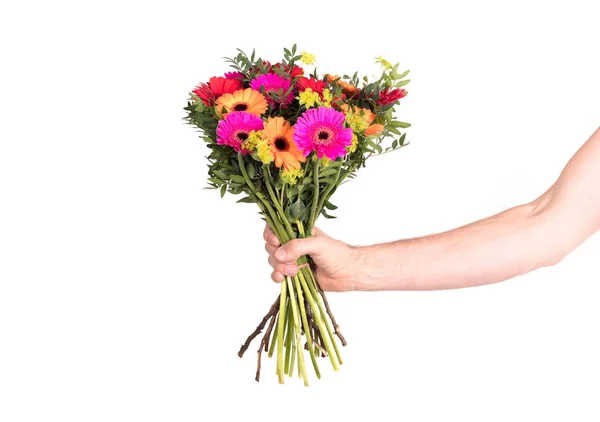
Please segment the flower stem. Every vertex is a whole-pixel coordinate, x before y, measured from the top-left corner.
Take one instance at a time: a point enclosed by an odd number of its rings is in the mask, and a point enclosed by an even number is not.
[[[277,337],[277,332],[274,331],[272,334],[271,344],[270,344],[268,352],[268,357],[271,358],[274,352],[277,341],[278,335]],[[278,328],[279,312],[276,317],[275,326],[277,326]]]
[[[318,210],[319,215],[323,209],[324,203],[328,198],[333,188],[338,185],[338,180],[340,179],[340,175],[342,167],[342,163],[340,163],[334,181],[332,181],[325,190],[319,201]]]
[[[314,193],[309,221],[307,229],[308,233],[312,233],[312,229],[314,225],[315,221],[317,217],[317,210],[319,199],[319,171],[320,161],[318,158],[314,164],[313,171]]]
[[[284,210],[283,210],[282,206],[277,198],[271,185],[270,178],[270,171],[268,165],[264,165],[263,167],[265,175],[264,179],[270,196],[272,201],[276,208],[279,213],[280,217],[284,224],[290,238],[295,238],[295,234],[291,225],[285,216]]]
[[[286,276],[286,283],[281,284],[288,284],[288,290],[292,309],[292,313],[294,324],[295,330],[296,346],[299,351],[298,358],[298,367],[299,373],[301,373],[304,380],[304,385],[309,386],[307,374],[305,368],[304,355],[302,349],[300,334],[300,321],[298,313],[297,304],[293,286],[291,278],[288,276]]]
[[[326,335],[327,332],[324,324],[322,316],[324,317],[326,315],[318,309],[320,308],[314,299],[310,289],[303,274],[302,270],[298,273],[300,282],[305,293],[308,301],[312,310],[314,319],[320,331],[324,341],[326,349],[328,353],[332,364],[335,371],[339,370],[338,362],[336,358],[337,354],[331,353],[333,352],[331,342],[332,339]],[[336,339],[333,339],[334,344]]]
[[[244,160],[242,154],[238,151],[238,166],[247,185],[251,190],[257,200],[257,204],[271,227],[282,243],[284,243],[283,234],[286,232],[281,224],[280,220],[268,201],[264,200],[264,196],[261,192],[257,192],[255,187],[248,175],[245,166]],[[269,179],[266,176],[265,179]]]
[[[287,283],[281,283],[281,292],[280,307],[278,324],[277,331],[277,372],[279,383],[282,384],[284,383],[283,350],[284,338],[284,332],[286,309],[287,287]]]
[[[313,275],[311,271],[303,271],[309,275],[306,276],[312,280],[312,281],[309,285],[315,301],[324,320],[327,332],[323,331],[319,325],[319,330],[321,330],[321,334],[326,343],[329,338],[331,338],[335,352],[340,364],[343,364],[343,362],[336,340],[335,342],[334,332],[329,322],[325,317],[326,313],[316,280]],[[331,353],[328,347],[327,349],[328,353]],[[301,272],[306,269],[302,267]],[[329,337],[325,335],[329,333]]]
[[[291,316],[291,307],[288,305],[286,317],[287,325],[285,337],[285,346],[286,350],[285,355],[285,363],[284,370],[285,374],[290,374],[290,366],[292,347],[292,340],[294,336],[294,331],[293,320]]]
[[[311,332],[310,327],[307,316],[302,289],[299,280],[298,275],[293,277],[298,297],[298,299],[304,332],[306,336],[309,351],[311,359],[317,378],[321,378],[320,372],[313,347],[313,341],[311,337]],[[302,353],[301,348],[298,352]]]

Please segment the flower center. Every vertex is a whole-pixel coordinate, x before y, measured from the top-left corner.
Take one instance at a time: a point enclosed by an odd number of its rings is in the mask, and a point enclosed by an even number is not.
[[[238,103],[232,108],[236,111],[243,111],[247,110],[248,106],[247,104],[242,103]]]
[[[246,141],[248,139],[249,135],[248,133],[242,132],[238,132],[236,135],[237,138],[242,141]]]
[[[274,142],[275,147],[280,151],[286,151],[289,149],[289,145],[288,141],[284,138],[278,137],[280,138],[276,138]]]
[[[331,128],[325,127],[318,127],[313,133],[313,143],[323,145],[328,145],[335,141],[335,132]]]

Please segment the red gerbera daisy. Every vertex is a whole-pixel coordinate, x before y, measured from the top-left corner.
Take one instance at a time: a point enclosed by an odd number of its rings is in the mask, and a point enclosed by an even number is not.
[[[302,92],[309,88],[314,92],[318,92],[321,96],[326,85],[323,81],[312,78],[301,77],[297,80],[296,85],[299,91]]]
[[[393,89],[388,88],[381,92],[380,93],[380,98],[375,103],[380,106],[384,106],[397,101],[401,98],[405,97],[407,95],[407,91],[405,89],[401,89],[397,88]]]
[[[200,84],[197,88],[191,91],[199,97],[200,97],[204,104],[209,107],[214,105],[215,99],[226,93],[232,93],[235,91],[243,88],[242,82],[237,79],[228,79],[225,77],[211,77],[208,84],[204,83]]]

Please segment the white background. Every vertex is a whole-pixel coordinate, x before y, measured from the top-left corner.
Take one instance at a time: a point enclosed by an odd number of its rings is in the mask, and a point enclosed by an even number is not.
[[[207,150],[195,132],[182,121],[187,93],[198,83],[228,70],[220,57],[255,48],[265,58],[276,62],[292,43],[317,55],[320,72],[378,74],[373,58],[379,54],[411,71],[409,93],[399,108],[400,119],[411,122],[408,148],[371,161],[356,180],[345,185],[335,196],[339,218],[318,223],[329,234],[353,244],[367,244],[447,230],[534,199],[553,183],[570,157],[599,126],[600,90],[597,17],[590,2],[409,2],[352,4],[348,2],[195,2],[23,2],[0,6],[1,61],[0,100],[0,415],[2,421],[97,421],[346,420],[469,421],[600,420],[599,274],[600,238],[594,236],[558,265],[491,286],[456,291],[329,294],[330,301],[349,343],[341,372],[333,373],[323,361],[324,377],[306,389],[296,377],[278,386],[273,361],[264,361],[262,382],[254,382],[256,343],[241,361],[236,351],[276,297],[279,287],[271,282],[261,235],[264,227],[252,205],[233,204],[236,198],[205,189]]]

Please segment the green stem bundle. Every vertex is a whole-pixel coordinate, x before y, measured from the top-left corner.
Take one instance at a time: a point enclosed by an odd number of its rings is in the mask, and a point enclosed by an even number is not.
[[[279,382],[283,385],[286,374],[291,376],[296,365],[298,374],[303,380],[305,386],[309,385],[308,373],[304,356],[305,345],[309,353],[312,365],[318,379],[322,376],[317,360],[318,356],[328,357],[335,371],[339,370],[339,365],[343,363],[335,337],[339,330],[327,304],[324,292],[320,288],[310,268],[303,266],[295,277],[287,276],[281,284],[280,295],[254,332],[248,338],[238,353],[241,358],[252,340],[269,324],[259,348],[256,381],[260,378],[261,353],[266,351],[269,358],[276,352],[276,372]],[[242,175],[267,222],[282,244],[297,237],[306,237],[310,230],[305,231],[302,221],[296,222],[296,231],[286,216],[281,203],[272,186],[267,172],[264,178],[268,194],[268,198],[255,188],[245,169],[241,153],[238,158]],[[320,207],[317,191],[313,200],[309,225],[311,229]],[[318,189],[318,164],[314,164],[315,183]],[[298,261],[299,266],[308,262],[308,257],[301,257]],[[303,345],[303,336],[307,342]]]

